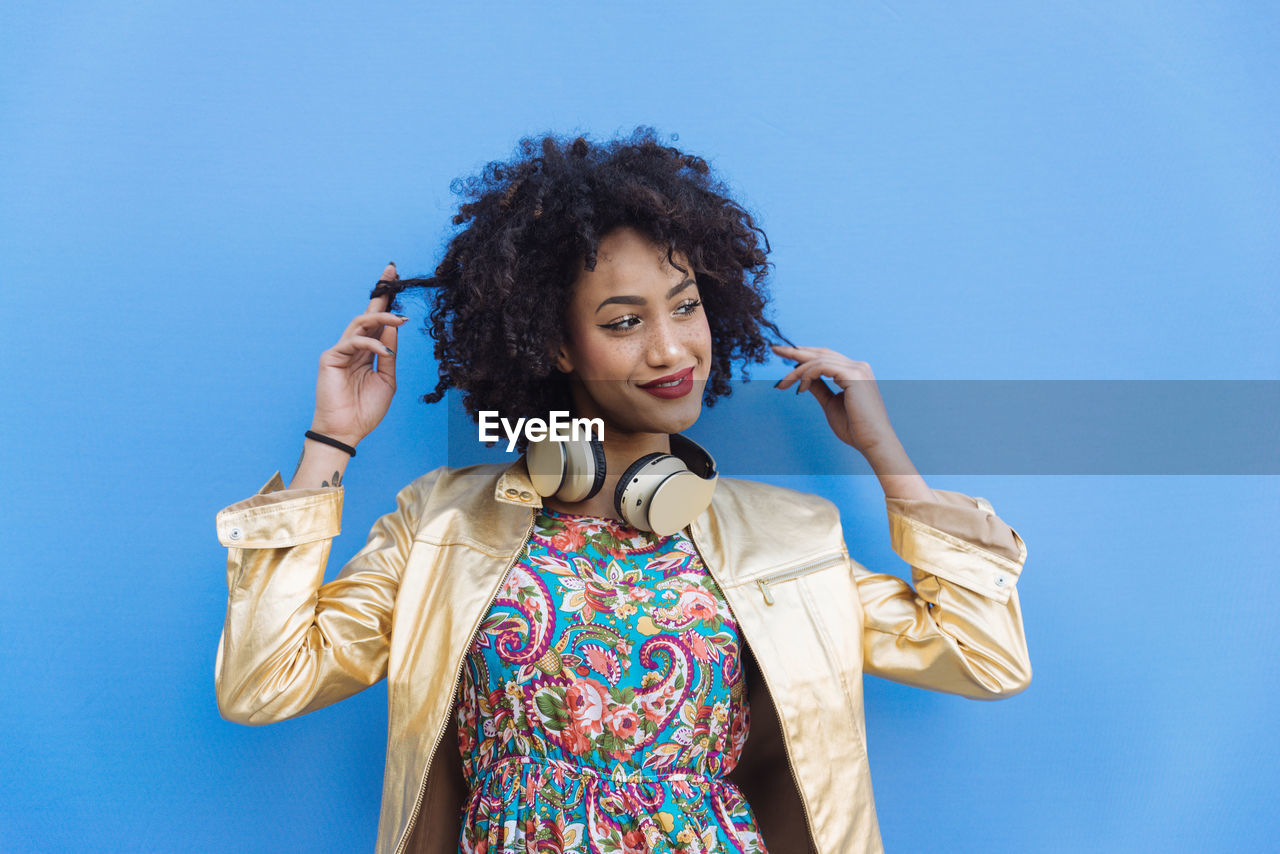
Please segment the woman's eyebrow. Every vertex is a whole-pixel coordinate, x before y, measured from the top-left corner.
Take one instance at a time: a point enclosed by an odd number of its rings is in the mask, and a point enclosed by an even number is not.
[[[627,296],[618,296],[610,297],[601,302],[596,311],[597,313],[605,306],[612,303],[638,305],[643,305],[648,302],[644,297],[629,295]],[[683,282],[671,288],[666,295],[666,299],[669,299],[687,287],[696,284],[695,278],[686,278]]]

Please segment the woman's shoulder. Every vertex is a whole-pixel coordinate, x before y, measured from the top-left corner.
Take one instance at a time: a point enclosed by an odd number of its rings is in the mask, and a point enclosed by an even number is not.
[[[833,516],[838,519],[838,509],[833,502],[823,496],[761,481],[722,477],[717,482],[715,495],[712,500],[724,509],[732,509],[752,515],[773,516],[784,519],[795,516]]]
[[[404,491],[409,491],[425,496],[433,493],[444,492],[455,493],[471,491],[482,492],[486,490],[491,493],[496,482],[511,465],[506,463],[480,464],[457,467],[441,465],[418,476],[404,487]]]

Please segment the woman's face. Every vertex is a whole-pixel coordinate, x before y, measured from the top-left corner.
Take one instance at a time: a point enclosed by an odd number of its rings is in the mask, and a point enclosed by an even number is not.
[[[605,235],[599,243],[596,268],[592,272],[580,267],[566,317],[566,339],[557,356],[557,366],[570,375],[576,417],[601,417],[608,429],[627,433],[680,433],[698,419],[711,361],[711,333],[692,269],[683,255],[673,252],[673,257],[690,272],[682,273],[666,261],[666,251],[630,227],[621,227]],[[653,388],[655,382],[679,381],[666,388]]]

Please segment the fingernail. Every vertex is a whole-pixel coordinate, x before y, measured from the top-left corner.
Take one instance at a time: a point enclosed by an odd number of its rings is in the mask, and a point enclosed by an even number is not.
[[[386,348],[384,347],[389,355],[395,355],[395,351],[390,348]]]
[[[398,314],[394,315],[403,320],[409,320],[409,317],[404,315]]]
[[[801,385],[798,384],[796,387],[796,394],[800,394],[802,389]]]
[[[783,381],[784,380],[779,380],[779,381],[775,383],[773,387],[775,388],[775,389],[780,387]]]

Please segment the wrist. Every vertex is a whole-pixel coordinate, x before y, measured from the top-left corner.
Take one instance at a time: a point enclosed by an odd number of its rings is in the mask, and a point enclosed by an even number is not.
[[[309,431],[337,441],[349,446],[354,449],[364,437],[363,435],[353,435],[344,432],[331,429],[324,426],[317,426],[317,423],[313,421],[312,425],[309,427]],[[309,441],[315,442],[316,441],[307,437]]]
[[[344,451],[327,443],[318,441],[308,437],[304,437],[304,445],[303,452],[308,457],[328,459],[345,463],[351,459],[351,455]]]
[[[356,456],[356,448],[352,445],[345,443],[340,440],[313,430],[307,430],[303,436],[307,439],[334,448],[346,454],[350,457]]]
[[[880,443],[865,454],[887,498],[930,501],[934,499],[933,493],[910,459],[901,443],[895,439]]]
[[[859,450],[877,475],[886,475],[915,473],[915,469],[911,463],[901,442],[895,437],[878,441]]]
[[[341,450],[306,438],[301,459],[288,488],[307,488],[340,486],[345,469],[351,457]]]

